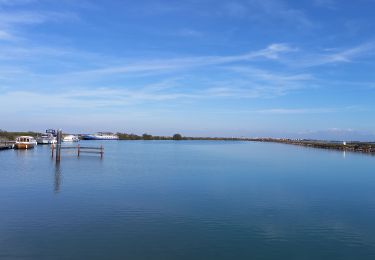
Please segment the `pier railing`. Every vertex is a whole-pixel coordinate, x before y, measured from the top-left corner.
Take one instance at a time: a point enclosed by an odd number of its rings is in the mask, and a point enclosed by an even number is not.
[[[97,147],[79,146],[81,145],[73,146],[64,146],[54,145],[54,143],[51,147],[51,157],[53,158],[55,154],[55,149],[56,151],[56,156],[60,157],[61,152],[57,150],[75,150],[77,157],[80,157],[82,153],[83,154],[96,154],[100,155],[101,158],[103,158],[104,152],[104,148],[103,146]]]

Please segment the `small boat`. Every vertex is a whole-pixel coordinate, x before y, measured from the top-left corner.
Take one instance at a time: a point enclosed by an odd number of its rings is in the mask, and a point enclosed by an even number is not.
[[[78,142],[79,140],[78,136],[74,135],[68,135],[64,136],[62,141],[65,142]]]
[[[21,136],[16,138],[16,142],[14,146],[15,149],[30,149],[37,145],[37,141],[31,136]]]
[[[116,135],[112,133],[110,133],[100,132],[96,134],[86,135],[85,135],[81,137],[85,140],[119,140],[119,137]]]
[[[37,137],[36,140],[38,144],[55,144],[57,142],[56,137],[51,133],[47,133],[47,132]]]

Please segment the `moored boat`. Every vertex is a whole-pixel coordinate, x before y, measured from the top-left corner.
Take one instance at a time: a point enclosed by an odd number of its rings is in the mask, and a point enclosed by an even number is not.
[[[31,136],[21,136],[16,138],[16,142],[14,146],[15,149],[30,149],[34,148],[35,145],[37,145],[37,141]]]
[[[82,139],[87,140],[119,140],[119,137],[116,135],[112,133],[98,132],[100,133],[95,134],[91,134],[82,136]]]
[[[78,142],[79,140],[78,136],[74,135],[68,135],[64,136],[62,141],[65,142]]]
[[[37,137],[36,140],[38,144],[55,144],[57,142],[56,137],[51,133],[47,133],[47,132]]]

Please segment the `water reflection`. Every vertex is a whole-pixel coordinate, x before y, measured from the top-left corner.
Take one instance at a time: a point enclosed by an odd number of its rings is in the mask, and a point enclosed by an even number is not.
[[[60,162],[56,162],[55,165],[54,182],[54,192],[59,194],[61,186],[62,182],[62,175],[61,171]]]
[[[39,146],[37,150],[21,151],[5,151],[0,153],[0,258],[52,259],[100,259],[104,258],[129,259],[288,259],[292,257],[296,259],[375,259],[375,203],[375,176],[373,172],[374,158],[351,153],[313,149],[297,149],[293,146],[260,143],[214,142],[171,142],[167,141],[135,142],[108,142],[104,160],[99,160],[97,156],[62,156],[61,163],[56,163],[48,146]],[[87,145],[98,145],[93,141]]]
[[[19,157],[26,157],[31,155],[32,153],[33,155],[34,149],[14,149],[15,153],[16,151],[16,156]]]

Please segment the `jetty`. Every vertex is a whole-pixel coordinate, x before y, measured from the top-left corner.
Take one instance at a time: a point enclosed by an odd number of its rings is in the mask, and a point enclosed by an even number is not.
[[[0,150],[2,150],[13,149],[14,147],[15,141],[0,141]]]
[[[364,142],[354,141],[348,142],[344,141],[340,142],[336,141],[309,140],[301,139],[288,139],[266,138],[250,138],[246,141],[265,142],[270,142],[287,144],[303,146],[307,147],[325,149],[345,151],[354,152],[367,153],[375,155],[375,142]]]
[[[72,150],[73,148],[73,152],[75,149],[78,158],[83,153],[95,154],[99,154],[101,159],[103,158],[104,150],[103,146],[97,147],[79,146],[81,145],[73,146],[63,146],[62,143],[62,130],[60,129],[58,130],[57,131],[57,141],[56,145],[52,143],[51,150],[51,155],[52,159],[55,155],[56,162],[60,162],[61,158],[61,150],[67,150],[65,149]]]
[[[97,147],[79,146],[81,145],[73,146],[59,146],[58,144],[56,145],[53,144],[51,147],[51,157],[54,158],[56,153],[56,160],[59,161],[60,161],[61,155],[61,150],[69,150],[74,151],[78,158],[82,154],[99,154],[102,159],[104,154],[104,150],[103,146]]]

